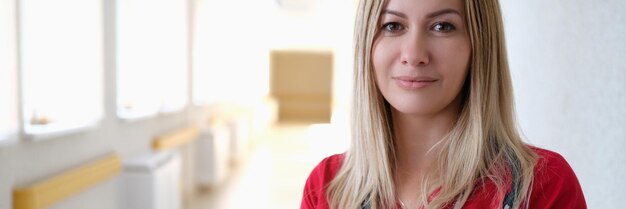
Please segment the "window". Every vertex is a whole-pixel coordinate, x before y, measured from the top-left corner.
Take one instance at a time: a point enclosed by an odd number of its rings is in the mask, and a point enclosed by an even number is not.
[[[103,33],[101,0],[59,0],[55,1],[33,0],[21,0],[20,5],[20,37],[22,81],[22,116],[24,123],[24,132],[29,135],[37,136],[56,133],[94,125],[103,117]]]
[[[187,1],[171,0],[158,1],[142,0],[117,1],[117,84],[117,111],[120,118],[130,119],[155,115],[160,112],[171,112],[180,110],[186,106],[188,95],[188,14]]]
[[[276,20],[271,18],[269,11],[273,11],[273,4],[263,1],[245,0],[245,7],[240,7],[242,1],[208,1],[198,5],[195,11],[194,25],[193,74],[193,86],[192,93],[194,105],[200,106],[214,104],[223,102],[247,105],[257,101],[269,94],[269,48],[271,44],[270,37],[282,36],[274,30],[269,30],[268,26],[275,25]],[[255,18],[223,18],[233,16],[233,11],[224,8],[238,8],[236,14],[244,14],[248,17]]]
[[[0,102],[0,129],[0,144],[10,139],[15,137],[18,128],[17,95],[16,55],[17,49],[15,43],[16,26],[15,23],[15,8],[14,1],[0,1],[0,47],[0,61]]]

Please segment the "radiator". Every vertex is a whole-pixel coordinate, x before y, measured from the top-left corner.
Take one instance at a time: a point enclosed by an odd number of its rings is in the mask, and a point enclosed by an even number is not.
[[[134,158],[124,162],[122,176],[122,200],[124,209],[182,209],[181,174],[181,163],[180,154],[176,151],[162,151],[145,154]]]
[[[196,167],[196,179],[199,186],[204,187],[216,187],[224,181],[229,171],[229,160],[230,138],[230,133],[228,127],[219,126],[211,128],[206,128],[202,130],[199,138],[195,147],[196,159],[195,157]]]
[[[248,153],[248,149],[250,144],[250,122],[248,115],[241,114],[235,117],[230,121],[229,126],[231,135],[230,146],[230,164],[236,165],[242,162],[246,157]]]

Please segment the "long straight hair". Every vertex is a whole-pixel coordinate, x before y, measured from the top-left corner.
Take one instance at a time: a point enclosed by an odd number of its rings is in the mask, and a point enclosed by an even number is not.
[[[498,189],[491,207],[500,207],[505,194],[510,188],[515,200],[512,208],[522,208],[528,200],[533,177],[533,170],[537,158],[533,151],[523,142],[518,132],[514,112],[513,93],[505,46],[502,18],[498,0],[465,0],[466,21],[472,49],[468,76],[461,92],[463,100],[460,114],[457,121],[452,129],[438,146],[436,153],[435,169],[428,171],[423,183],[420,202],[426,208],[440,208],[453,204],[455,208],[461,208],[479,183],[489,181],[495,183]],[[354,34],[355,56],[354,87],[351,120],[351,147],[345,154],[342,166],[327,188],[327,196],[332,209],[358,209],[366,205],[373,209],[395,208],[397,199],[394,186],[395,154],[390,108],[377,87],[373,68],[371,64],[372,46],[378,32],[378,23],[381,12],[386,4],[386,0],[360,0],[358,8]],[[516,186],[509,187],[514,181]]]

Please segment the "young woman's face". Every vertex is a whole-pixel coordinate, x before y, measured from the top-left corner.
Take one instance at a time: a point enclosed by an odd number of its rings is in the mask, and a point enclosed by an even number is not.
[[[382,13],[379,20],[379,31],[374,41],[372,59],[377,84],[383,96],[395,110],[405,114],[422,115],[428,115],[437,114],[450,105],[458,95],[463,86],[467,74],[471,51],[470,41],[466,30],[464,4],[462,0],[389,0]]]

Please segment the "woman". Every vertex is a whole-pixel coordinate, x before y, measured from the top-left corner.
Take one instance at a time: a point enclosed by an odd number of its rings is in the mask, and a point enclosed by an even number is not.
[[[505,50],[502,21],[498,0],[360,0],[355,31],[356,56],[352,122],[352,145],[346,153],[331,156],[323,160],[311,173],[306,184],[301,208],[336,209],[370,208],[375,209],[400,208],[405,209],[432,208],[586,208],[584,197],[576,176],[568,164],[559,154],[524,144],[516,128],[513,105],[512,88]]]

